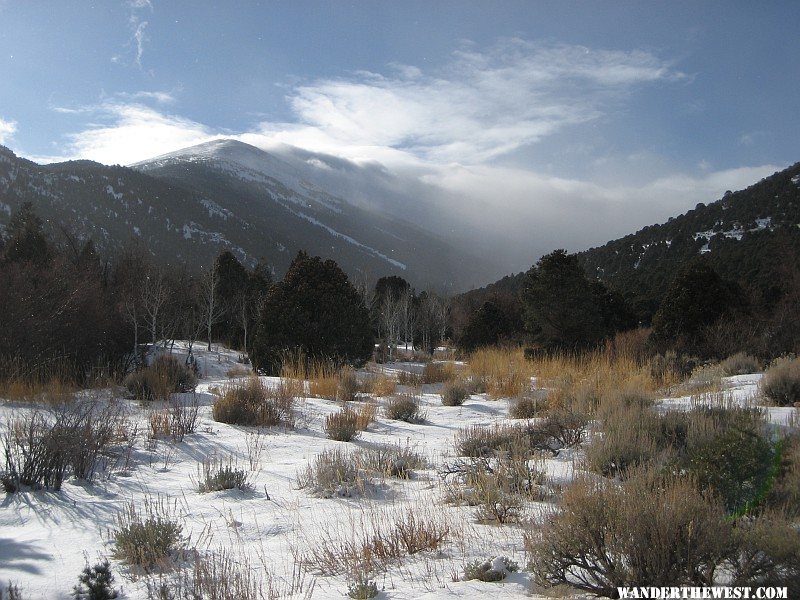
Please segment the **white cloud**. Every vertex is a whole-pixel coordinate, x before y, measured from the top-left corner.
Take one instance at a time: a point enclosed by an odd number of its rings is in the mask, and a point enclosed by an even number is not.
[[[314,141],[325,146],[316,148],[352,155],[355,148],[361,153],[365,147],[395,148],[432,162],[481,163],[539,141],[567,127],[597,119],[612,102],[618,101],[638,85],[685,78],[668,63],[642,51],[628,52],[590,49],[578,46],[547,45],[510,38],[487,51],[463,50],[456,52],[449,64],[435,72],[424,73],[417,67],[394,64],[390,75],[366,72],[355,73],[348,77],[320,80],[294,88],[287,99],[302,127],[283,131],[280,138],[289,143],[306,144]],[[264,132],[275,131],[273,122],[262,125]]]
[[[15,121],[7,120],[0,118],[0,144],[6,144],[12,139],[14,134],[17,130],[17,124]]]
[[[146,21],[135,21],[133,24],[135,27],[133,35],[136,45],[136,53],[135,62],[139,67],[143,66],[141,62],[144,51],[144,44],[147,39],[145,32],[148,22]]]
[[[166,114],[139,103],[126,103],[118,101],[110,101],[92,108],[92,118],[105,120],[107,124],[94,125],[81,132],[69,135],[66,156],[72,158],[85,158],[109,164],[131,164],[160,154],[192,145],[220,136],[204,125],[179,116]]]

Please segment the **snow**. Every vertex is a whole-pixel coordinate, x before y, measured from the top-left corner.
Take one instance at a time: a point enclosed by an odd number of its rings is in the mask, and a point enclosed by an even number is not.
[[[333,236],[340,238],[355,246],[364,250],[403,270],[407,268],[405,264],[389,257],[377,250],[360,242],[349,236],[341,233],[316,219],[302,212],[294,211],[290,211],[297,216],[306,220],[311,223],[324,229]]]
[[[353,536],[366,522],[391,523],[394,516],[409,508],[451,524],[451,541],[438,553],[420,552],[374,578],[383,598],[530,598],[530,573],[512,573],[500,583],[451,581],[472,560],[499,562],[504,555],[524,567],[525,559],[519,527],[478,524],[472,507],[446,505],[435,468],[452,449],[453,436],[460,427],[507,422],[508,402],[490,400],[484,395],[473,395],[460,407],[442,407],[436,385],[423,387],[422,401],[428,417],[422,425],[388,420],[381,415],[354,444],[328,440],[321,429],[325,416],[340,409],[336,402],[310,398],[299,402],[300,422],[294,431],[276,428],[263,431],[264,449],[251,473],[253,490],[198,493],[196,485],[198,462],[208,456],[231,457],[239,467],[250,469],[247,429],[215,422],[210,415],[215,390],[228,383],[226,372],[240,366],[238,353],[214,344],[210,353],[201,341],[192,348],[203,377],[195,392],[200,405],[200,426],[180,443],[160,440],[150,445],[141,433],[133,452],[132,466],[88,483],[68,480],[60,492],[30,492],[6,496],[0,504],[0,582],[14,581],[32,598],[66,599],[85,563],[111,556],[113,546],[108,532],[119,510],[131,501],[140,507],[147,498],[167,498],[199,551],[226,549],[258,566],[263,561],[278,581],[291,581],[297,565],[294,556],[316,545],[324,535]],[[323,450],[337,447],[349,450],[387,443],[410,445],[433,465],[409,480],[384,480],[373,497],[320,499],[296,487],[296,474]],[[303,575],[304,590],[295,597],[321,599],[346,597],[347,582],[343,576],[326,576],[310,571]],[[569,484],[580,461],[582,450],[566,450],[543,460],[549,479],[555,484]],[[753,403],[760,375],[726,378],[726,393],[733,402]],[[132,581],[132,571],[112,557],[112,568],[128,599],[147,598],[144,580]],[[140,432],[148,431],[148,410],[129,400],[121,400]],[[8,417],[30,410],[28,405],[0,402],[0,427],[5,429]],[[684,410],[691,406],[690,398],[666,398],[659,404],[662,410]],[[390,373],[405,371],[422,372],[423,363],[404,362],[380,367]],[[769,408],[769,420],[777,425],[789,423],[791,409]],[[105,401],[120,397],[119,389],[88,392]],[[528,517],[539,518],[550,505],[531,502]],[[180,358],[186,355],[187,345],[184,341],[172,349]],[[278,379],[265,377],[266,384],[275,385]]]

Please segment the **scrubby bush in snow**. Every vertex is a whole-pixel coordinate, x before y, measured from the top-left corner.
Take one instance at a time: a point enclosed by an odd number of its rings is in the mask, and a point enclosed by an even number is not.
[[[230,461],[224,462],[215,457],[208,459],[204,459],[199,469],[199,476],[198,491],[201,493],[234,489],[244,490],[249,488],[248,479],[248,473],[243,469],[239,469]]]
[[[270,387],[256,376],[243,383],[226,386],[221,396],[213,403],[212,412],[214,420],[227,424],[247,426],[274,426],[279,425],[294,426],[294,398],[291,387],[282,383],[275,387]]]
[[[360,434],[358,427],[358,414],[349,408],[345,408],[340,411],[326,416],[324,427],[326,433],[329,438],[338,441],[350,442]]]
[[[465,581],[472,580],[478,580],[486,582],[496,582],[505,579],[509,573],[518,571],[519,567],[517,563],[504,556],[499,556],[489,561],[475,561],[466,565],[463,578]]]
[[[177,358],[171,355],[159,355],[152,364],[139,371],[129,374],[125,380],[125,385],[131,395],[138,400],[152,401],[157,399],[167,400],[172,393],[177,393],[193,391],[197,383],[197,378],[194,372]]]
[[[186,545],[182,533],[182,527],[172,515],[167,503],[148,501],[142,510],[137,509],[135,505],[131,503],[118,515],[116,528],[113,532],[115,546],[114,555],[117,559],[122,560],[133,566],[139,567],[149,572],[155,569],[162,570],[170,566]]]
[[[725,376],[731,376],[756,373],[761,372],[761,363],[758,359],[743,352],[739,352],[723,360],[720,364],[722,371]]]
[[[442,404],[446,406],[461,406],[469,396],[468,390],[467,389],[463,382],[457,380],[445,383],[440,393]]]
[[[421,410],[419,398],[412,394],[399,394],[389,398],[384,406],[384,410],[387,418],[404,421],[410,423],[419,423],[424,421],[425,417],[425,413]]]
[[[788,359],[777,360],[766,372],[761,382],[761,390],[765,396],[780,406],[790,406],[800,401],[800,358]]]

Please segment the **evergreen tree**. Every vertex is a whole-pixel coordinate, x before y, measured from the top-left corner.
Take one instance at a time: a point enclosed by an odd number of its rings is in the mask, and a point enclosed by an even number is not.
[[[689,353],[701,353],[706,329],[729,311],[742,306],[742,294],[735,284],[723,280],[704,258],[698,256],[678,271],[669,286],[661,304],[653,319],[653,340],[660,345],[671,345]]]
[[[256,335],[252,343],[252,357],[254,366],[261,371],[275,373],[279,370],[282,356],[287,351],[302,351],[310,358],[331,358],[344,362],[361,364],[371,356],[374,346],[374,338],[370,325],[368,312],[357,291],[348,280],[346,275],[333,260],[323,260],[300,251],[290,266],[283,280],[270,288],[262,305]]]
[[[38,267],[43,267],[50,261],[51,253],[47,239],[43,232],[43,224],[40,218],[36,215],[30,202],[26,202],[21,207],[11,218],[8,226],[7,237],[4,248],[3,259],[8,262],[30,263]]]
[[[572,349],[589,346],[600,341],[607,333],[603,312],[596,304],[592,285],[586,277],[575,255],[570,255],[564,250],[557,250],[540,259],[527,273],[522,295],[525,314],[524,318],[526,328],[536,342],[544,348],[567,348]]]
[[[518,334],[520,330],[519,324],[508,311],[503,310],[499,305],[491,301],[486,301],[478,310],[474,312],[463,331],[462,335],[459,341],[459,346],[466,351],[470,352],[482,346],[494,345],[503,340],[508,339]]]

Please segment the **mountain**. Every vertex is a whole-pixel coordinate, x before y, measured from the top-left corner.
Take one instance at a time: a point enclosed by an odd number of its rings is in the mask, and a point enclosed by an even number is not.
[[[723,198],[708,204],[700,204],[683,215],[671,218],[665,223],[646,227],[632,234],[577,254],[588,276],[594,276],[625,296],[635,308],[640,319],[647,322],[655,312],[676,270],[695,256],[704,255],[722,277],[739,283],[748,290],[756,303],[768,308],[785,292],[787,279],[800,267],[800,162],[741,191],[726,193]],[[518,295],[525,277],[520,273],[459,296],[456,304],[462,312],[468,312],[490,298],[508,301]]]
[[[722,277],[740,283],[754,295],[757,303],[772,304],[785,290],[784,284],[791,270],[800,266],[800,163],[776,173],[741,191],[726,193],[723,198],[708,204],[698,204],[696,208],[665,223],[646,227],[635,233],[578,254],[587,274],[595,276],[637,303],[641,318],[646,318],[654,313],[676,269],[695,256],[704,255]]]
[[[91,236],[100,246],[113,250],[133,238],[142,241],[156,256],[197,265],[208,264],[222,249],[229,248],[247,265],[263,259],[281,274],[299,249],[337,261],[348,272],[364,271],[372,278],[393,274],[402,276],[417,286],[446,290],[461,290],[486,280],[495,269],[486,260],[464,254],[433,233],[394,216],[364,209],[315,185],[302,169],[256,147],[230,140],[217,140],[145,161],[132,167],[106,166],[88,161],[73,161],[42,166],[15,156],[10,150],[0,147],[0,225],[8,220],[11,213],[21,202],[30,201],[52,229],[63,223],[82,236]]]

